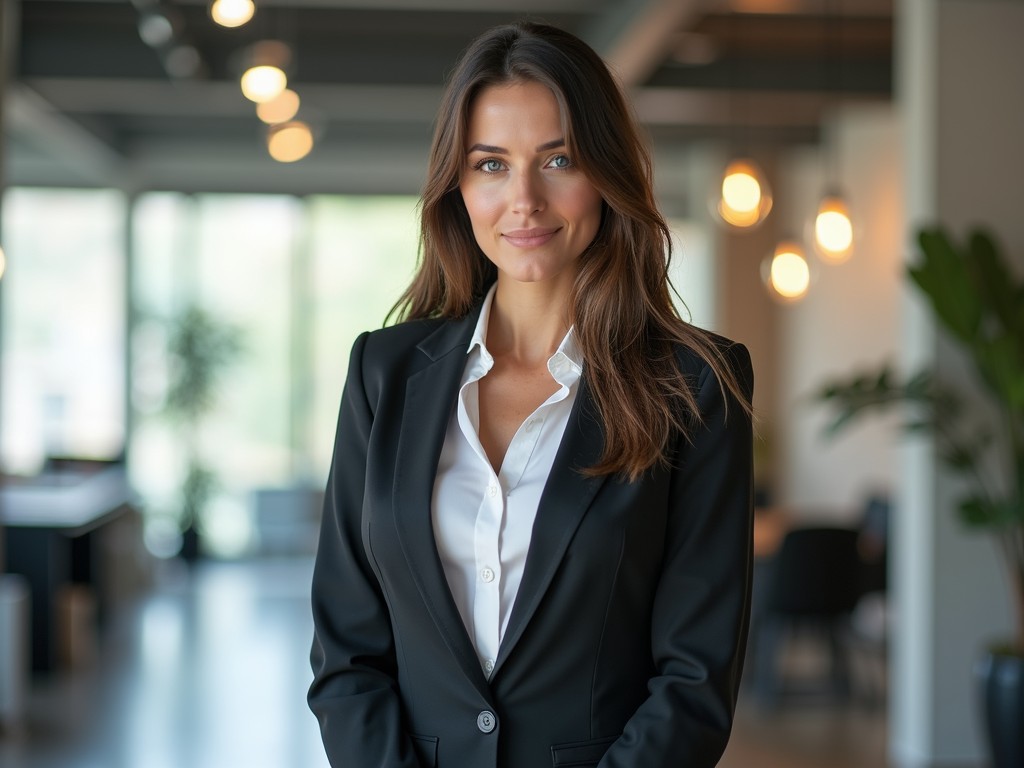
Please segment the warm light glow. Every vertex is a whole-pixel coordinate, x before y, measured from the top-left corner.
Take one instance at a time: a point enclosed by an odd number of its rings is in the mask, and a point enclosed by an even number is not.
[[[814,225],[815,251],[826,261],[832,263],[842,263],[852,254],[854,237],[852,223],[845,202],[839,196],[828,196],[823,199],[818,211]]]
[[[297,93],[290,89],[285,89],[276,97],[269,101],[258,104],[256,111],[260,120],[271,125],[285,122],[290,120],[297,114],[300,104],[300,99]]]
[[[755,177],[744,170],[735,170],[724,177],[722,185],[722,196],[724,205],[735,211],[743,213],[752,213],[758,208],[761,198],[761,190],[760,185]]]
[[[215,0],[210,10],[211,17],[217,24],[230,28],[242,26],[253,17],[255,10],[252,0]]]
[[[6,257],[4,251],[2,247],[0,247],[0,279],[5,272],[6,266]]]
[[[768,268],[767,281],[769,287],[775,295],[784,300],[793,301],[800,299],[807,293],[810,282],[810,269],[807,261],[800,246],[792,242],[783,242],[778,245],[772,257]]]
[[[267,102],[272,100],[284,91],[287,85],[287,77],[283,70],[276,66],[270,65],[259,65],[251,67],[245,71],[241,78],[241,86],[243,94],[247,99],[259,103]]]
[[[714,205],[714,210],[723,221],[732,226],[740,228],[748,228],[759,224],[768,214],[773,202],[762,173],[751,160],[735,160],[726,168],[721,185],[720,195]]]
[[[314,142],[312,132],[309,126],[301,121],[292,121],[270,127],[268,138],[268,150],[272,158],[280,162],[294,162],[303,158],[311,152]]]

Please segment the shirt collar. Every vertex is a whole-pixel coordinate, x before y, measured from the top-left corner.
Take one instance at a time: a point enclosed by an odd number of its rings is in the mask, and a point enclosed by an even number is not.
[[[488,291],[483,301],[478,319],[467,350],[467,354],[472,354],[474,350],[478,348],[481,357],[486,364],[488,368],[493,364],[493,359],[486,347],[485,341],[487,333],[490,311],[496,290],[496,281]],[[582,352],[575,341],[574,327],[570,327],[555,353],[549,358],[548,367],[557,380],[562,380],[552,368],[560,360],[564,360],[569,364],[569,368],[574,378],[578,378],[582,371],[583,359]]]

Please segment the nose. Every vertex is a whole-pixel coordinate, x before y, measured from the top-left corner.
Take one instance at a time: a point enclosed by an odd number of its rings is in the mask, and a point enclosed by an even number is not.
[[[512,183],[512,206],[513,212],[521,214],[529,214],[543,210],[545,204],[543,190],[543,181],[534,169],[526,169],[514,175]]]

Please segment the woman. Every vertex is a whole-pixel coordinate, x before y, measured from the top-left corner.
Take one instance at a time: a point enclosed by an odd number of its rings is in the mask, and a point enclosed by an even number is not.
[[[667,279],[668,231],[653,202],[648,158],[618,88],[600,58],[580,40],[552,27],[524,24],[494,29],[473,42],[450,79],[436,129],[422,204],[422,265],[399,305],[405,322],[357,338],[341,407],[313,585],[313,681],[309,694],[332,765],[349,767],[538,768],[543,765],[639,768],[714,766],[728,739],[744,647],[749,601],[751,518],[751,369],[745,348],[686,324],[674,312]]]

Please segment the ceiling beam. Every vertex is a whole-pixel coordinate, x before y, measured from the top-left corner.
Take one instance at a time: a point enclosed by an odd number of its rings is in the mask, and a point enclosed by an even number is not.
[[[615,4],[583,37],[598,51],[616,73],[624,86],[631,87],[647,80],[664,59],[678,33],[697,12],[698,0],[626,0]]]
[[[11,83],[5,101],[5,126],[15,140],[31,147],[86,180],[93,180],[101,184],[124,184],[127,167],[124,157],[112,147],[58,110],[44,98],[22,83]]]
[[[233,83],[204,81],[156,83],[142,80],[35,78],[29,84],[44,98],[60,104],[69,115],[99,113],[111,115],[171,117],[251,117],[254,125],[258,125],[252,104],[242,97]],[[783,91],[704,89],[668,87],[639,87],[629,91],[640,122],[657,125],[676,124],[686,126],[743,124],[762,125],[815,125],[824,111],[836,102],[835,94],[827,91]],[[441,96],[440,86],[382,85],[378,86],[313,84],[302,87],[306,103],[324,121],[356,124],[388,122],[416,124],[433,122]],[[887,101],[885,96],[844,95],[842,102]]]

